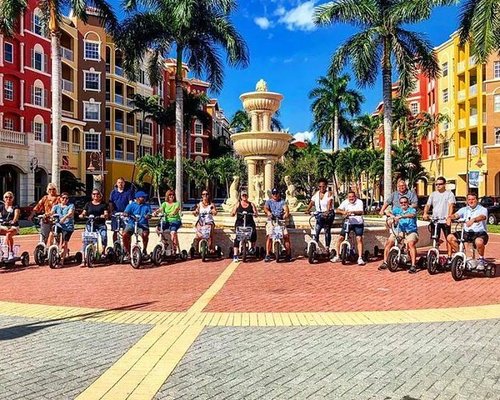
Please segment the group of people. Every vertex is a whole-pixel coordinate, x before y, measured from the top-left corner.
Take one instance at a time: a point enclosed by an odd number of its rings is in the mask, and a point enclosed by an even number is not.
[[[129,257],[132,235],[136,229],[142,237],[144,256],[148,258],[147,249],[150,229],[149,218],[158,214],[162,217],[156,229],[170,232],[174,253],[179,250],[178,230],[182,226],[180,205],[173,190],[168,190],[158,210],[153,213],[145,192],[125,188],[125,180],[119,177],[107,203],[99,190],[93,189],[91,200],[86,203],[79,217],[94,216],[93,229],[88,224],[86,229],[92,229],[100,235],[102,247],[107,248],[107,232],[106,221],[111,218],[114,242],[119,229],[123,229],[123,241],[126,261]],[[451,221],[457,219],[464,220],[464,239],[476,246],[479,256],[479,265],[486,265],[484,254],[488,238],[486,223],[488,215],[487,209],[480,205],[476,194],[470,192],[467,197],[467,205],[455,212],[455,195],[446,188],[446,179],[440,176],[435,182],[436,189],[429,197],[423,213],[423,220],[431,220],[429,213],[432,206],[432,222],[437,224],[438,238],[444,235],[449,260],[458,249],[459,232],[451,233]],[[328,190],[327,179],[320,179],[315,192],[305,210],[308,215],[314,207],[316,213],[315,240],[319,241],[320,232],[324,231],[326,249],[330,249],[332,238],[331,229],[336,214],[343,215],[348,221],[349,232],[355,233],[359,266],[363,265],[364,205],[353,191],[348,192],[346,199],[335,209],[333,194]],[[410,274],[416,272],[418,232],[417,223],[417,197],[414,191],[409,189],[404,181],[397,182],[397,189],[385,202],[379,213],[389,217],[394,225],[396,234],[405,236],[411,260]],[[62,232],[62,259],[68,255],[68,243],[74,231],[75,208],[69,201],[69,195],[65,192],[58,194],[56,184],[48,183],[47,192],[34,207],[29,218],[41,213],[40,222],[41,235],[47,245],[52,241],[52,226],[56,215]],[[5,236],[9,260],[14,257],[14,237],[19,231],[20,210],[16,204],[13,193],[9,191],[3,194],[3,201],[0,205],[0,235]],[[266,231],[266,247],[265,262],[271,261],[273,227],[277,221],[287,219],[290,215],[289,207],[278,189],[274,188],[264,206],[264,213],[267,218]],[[253,228],[250,240],[249,254],[256,251],[257,233],[255,219],[258,215],[257,206],[251,202],[247,190],[242,190],[230,214],[236,218],[235,227],[246,225]],[[209,226],[208,246],[210,251],[214,252],[214,237],[216,208],[210,197],[208,190],[203,190],[201,200],[192,212],[197,217],[195,242],[202,238],[200,226]],[[397,239],[392,232],[385,244],[383,261],[379,269],[386,269],[389,251]],[[291,246],[289,233],[284,224],[283,237],[287,261],[291,259]],[[235,261],[239,260],[239,239],[235,238],[233,252]],[[335,245],[336,255],[331,258],[332,262],[339,262],[340,239]],[[346,224],[342,225],[340,236],[344,238]]]

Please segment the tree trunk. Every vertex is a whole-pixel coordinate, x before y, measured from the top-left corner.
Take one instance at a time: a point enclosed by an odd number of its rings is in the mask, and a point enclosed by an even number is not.
[[[390,48],[386,38],[386,42],[384,45],[384,55],[382,63],[383,98],[384,114],[383,118],[384,128],[384,188],[384,200],[387,200],[391,194],[392,190],[392,163],[391,156],[392,134],[392,88],[391,73]]]
[[[142,114],[142,118],[141,129],[138,146],[137,149],[135,156],[136,159],[134,163],[131,178],[131,183],[134,184],[137,160],[142,143],[145,127],[145,112],[143,109]]]
[[[181,204],[183,203],[183,161],[183,134],[184,130],[183,125],[183,105],[182,70],[182,48],[177,48],[177,67],[175,80],[176,86],[176,111],[175,115],[176,121],[176,158],[175,156],[176,164],[176,197]]]
[[[51,70],[52,74],[51,81],[52,96],[51,100],[52,114],[52,151],[51,180],[57,187],[59,191],[61,190],[60,185],[60,150],[61,128],[62,96],[61,72],[62,70],[61,59],[60,32],[56,25],[56,30],[51,30],[50,34],[51,38]]]
[[[335,152],[339,150],[339,119],[337,111],[335,111],[334,118],[334,123],[333,142],[333,151]]]

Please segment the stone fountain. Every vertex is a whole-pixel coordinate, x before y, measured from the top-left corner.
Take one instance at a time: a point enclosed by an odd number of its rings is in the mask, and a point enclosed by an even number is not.
[[[272,132],[271,127],[272,117],[280,107],[284,95],[268,91],[266,82],[262,79],[257,84],[254,92],[243,93],[240,97],[244,108],[251,118],[251,130],[247,132],[236,133],[231,136],[235,151],[244,158],[248,168],[248,190],[250,200],[259,206],[269,197],[274,184],[274,178],[275,164],[287,150],[292,139],[292,135],[284,132]]]

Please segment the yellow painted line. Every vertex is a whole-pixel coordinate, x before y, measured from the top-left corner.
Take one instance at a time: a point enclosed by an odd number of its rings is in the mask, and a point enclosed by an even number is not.
[[[188,310],[188,313],[198,313],[203,311],[203,310],[209,303],[213,298],[222,288],[233,273],[239,265],[241,263],[231,262],[221,274],[213,283]]]

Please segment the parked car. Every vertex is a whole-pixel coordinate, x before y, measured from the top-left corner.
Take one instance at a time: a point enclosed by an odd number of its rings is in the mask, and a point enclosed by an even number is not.
[[[417,210],[419,211],[423,211],[425,206],[427,203],[429,196],[418,196],[417,199]]]
[[[488,196],[484,196],[479,199],[479,203],[483,206],[486,207],[496,206],[500,205],[500,197]]]

